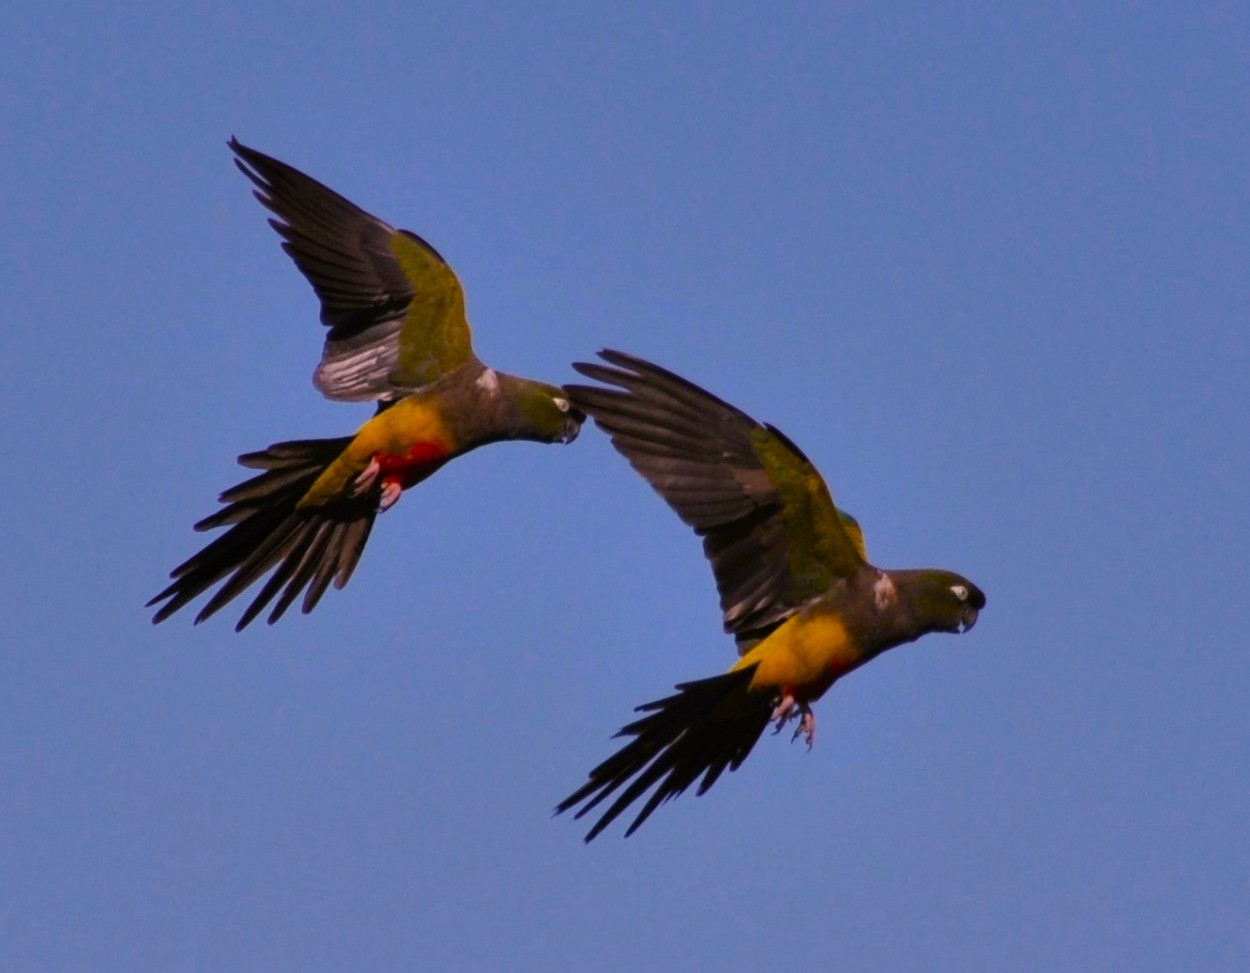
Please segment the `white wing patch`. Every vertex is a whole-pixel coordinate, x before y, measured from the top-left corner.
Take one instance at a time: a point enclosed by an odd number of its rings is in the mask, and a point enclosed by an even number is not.
[[[399,347],[398,336],[403,319],[392,319],[377,324],[349,338],[326,342],[320,363],[314,375],[314,385],[328,398],[341,401],[368,401],[385,397],[394,390],[390,377],[398,365]]]
[[[486,368],[476,380],[475,385],[485,394],[489,396],[493,396],[498,394],[500,386],[499,380],[495,371],[490,368]]]
[[[873,587],[874,605],[877,611],[883,610],[894,602],[897,593],[895,585],[887,574],[881,572]]]

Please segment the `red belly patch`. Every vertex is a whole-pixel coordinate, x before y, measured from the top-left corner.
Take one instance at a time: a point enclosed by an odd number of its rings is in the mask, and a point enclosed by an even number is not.
[[[375,456],[384,482],[395,482],[405,489],[426,478],[446,462],[449,457],[449,452],[445,445],[437,441],[417,441],[403,454],[391,454],[379,453]]]

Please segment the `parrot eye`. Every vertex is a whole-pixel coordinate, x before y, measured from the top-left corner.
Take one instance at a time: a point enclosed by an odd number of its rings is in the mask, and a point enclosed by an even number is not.
[[[951,586],[950,590],[954,593],[958,600],[962,602],[967,601],[968,595],[968,590],[966,586],[958,584]]]
[[[560,397],[555,397],[553,400],[559,411],[566,414],[570,408],[570,403],[567,399]]]

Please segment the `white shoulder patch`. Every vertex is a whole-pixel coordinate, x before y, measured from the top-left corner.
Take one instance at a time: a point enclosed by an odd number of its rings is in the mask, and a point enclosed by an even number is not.
[[[476,381],[476,386],[486,394],[492,396],[498,394],[500,386],[499,380],[495,371],[490,368],[486,368]]]
[[[896,589],[894,584],[887,574],[881,572],[873,586],[874,606],[879,611],[884,609],[894,601],[896,596]]]

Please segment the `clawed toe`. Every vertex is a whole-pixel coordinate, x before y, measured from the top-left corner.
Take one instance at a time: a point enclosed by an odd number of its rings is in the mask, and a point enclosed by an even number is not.
[[[375,488],[383,468],[375,455],[368,464],[352,481],[350,495],[353,499],[361,498]],[[394,505],[401,495],[403,488],[399,480],[391,475],[382,479],[378,507],[378,512],[384,512]]]
[[[811,750],[814,740],[816,723],[814,714],[807,705],[803,704],[801,708],[801,717],[792,737],[792,743],[802,735],[805,739],[807,749]]]
[[[774,734],[779,733],[791,719],[798,718],[798,724],[792,737],[792,742],[803,736],[809,750],[813,745],[815,733],[815,719],[814,714],[806,702],[797,702],[789,692],[779,699],[770,717],[770,721],[776,724]]]
[[[779,733],[786,723],[792,717],[796,702],[792,694],[787,693],[780,698],[770,717],[770,721],[776,723],[775,733]]]
[[[368,492],[374,485],[381,471],[381,467],[376,457],[373,457],[365,468],[354,479],[351,490],[351,497],[356,498]]]
[[[398,481],[389,478],[383,481],[378,508],[379,512],[384,512],[397,502],[402,492],[402,487]]]

